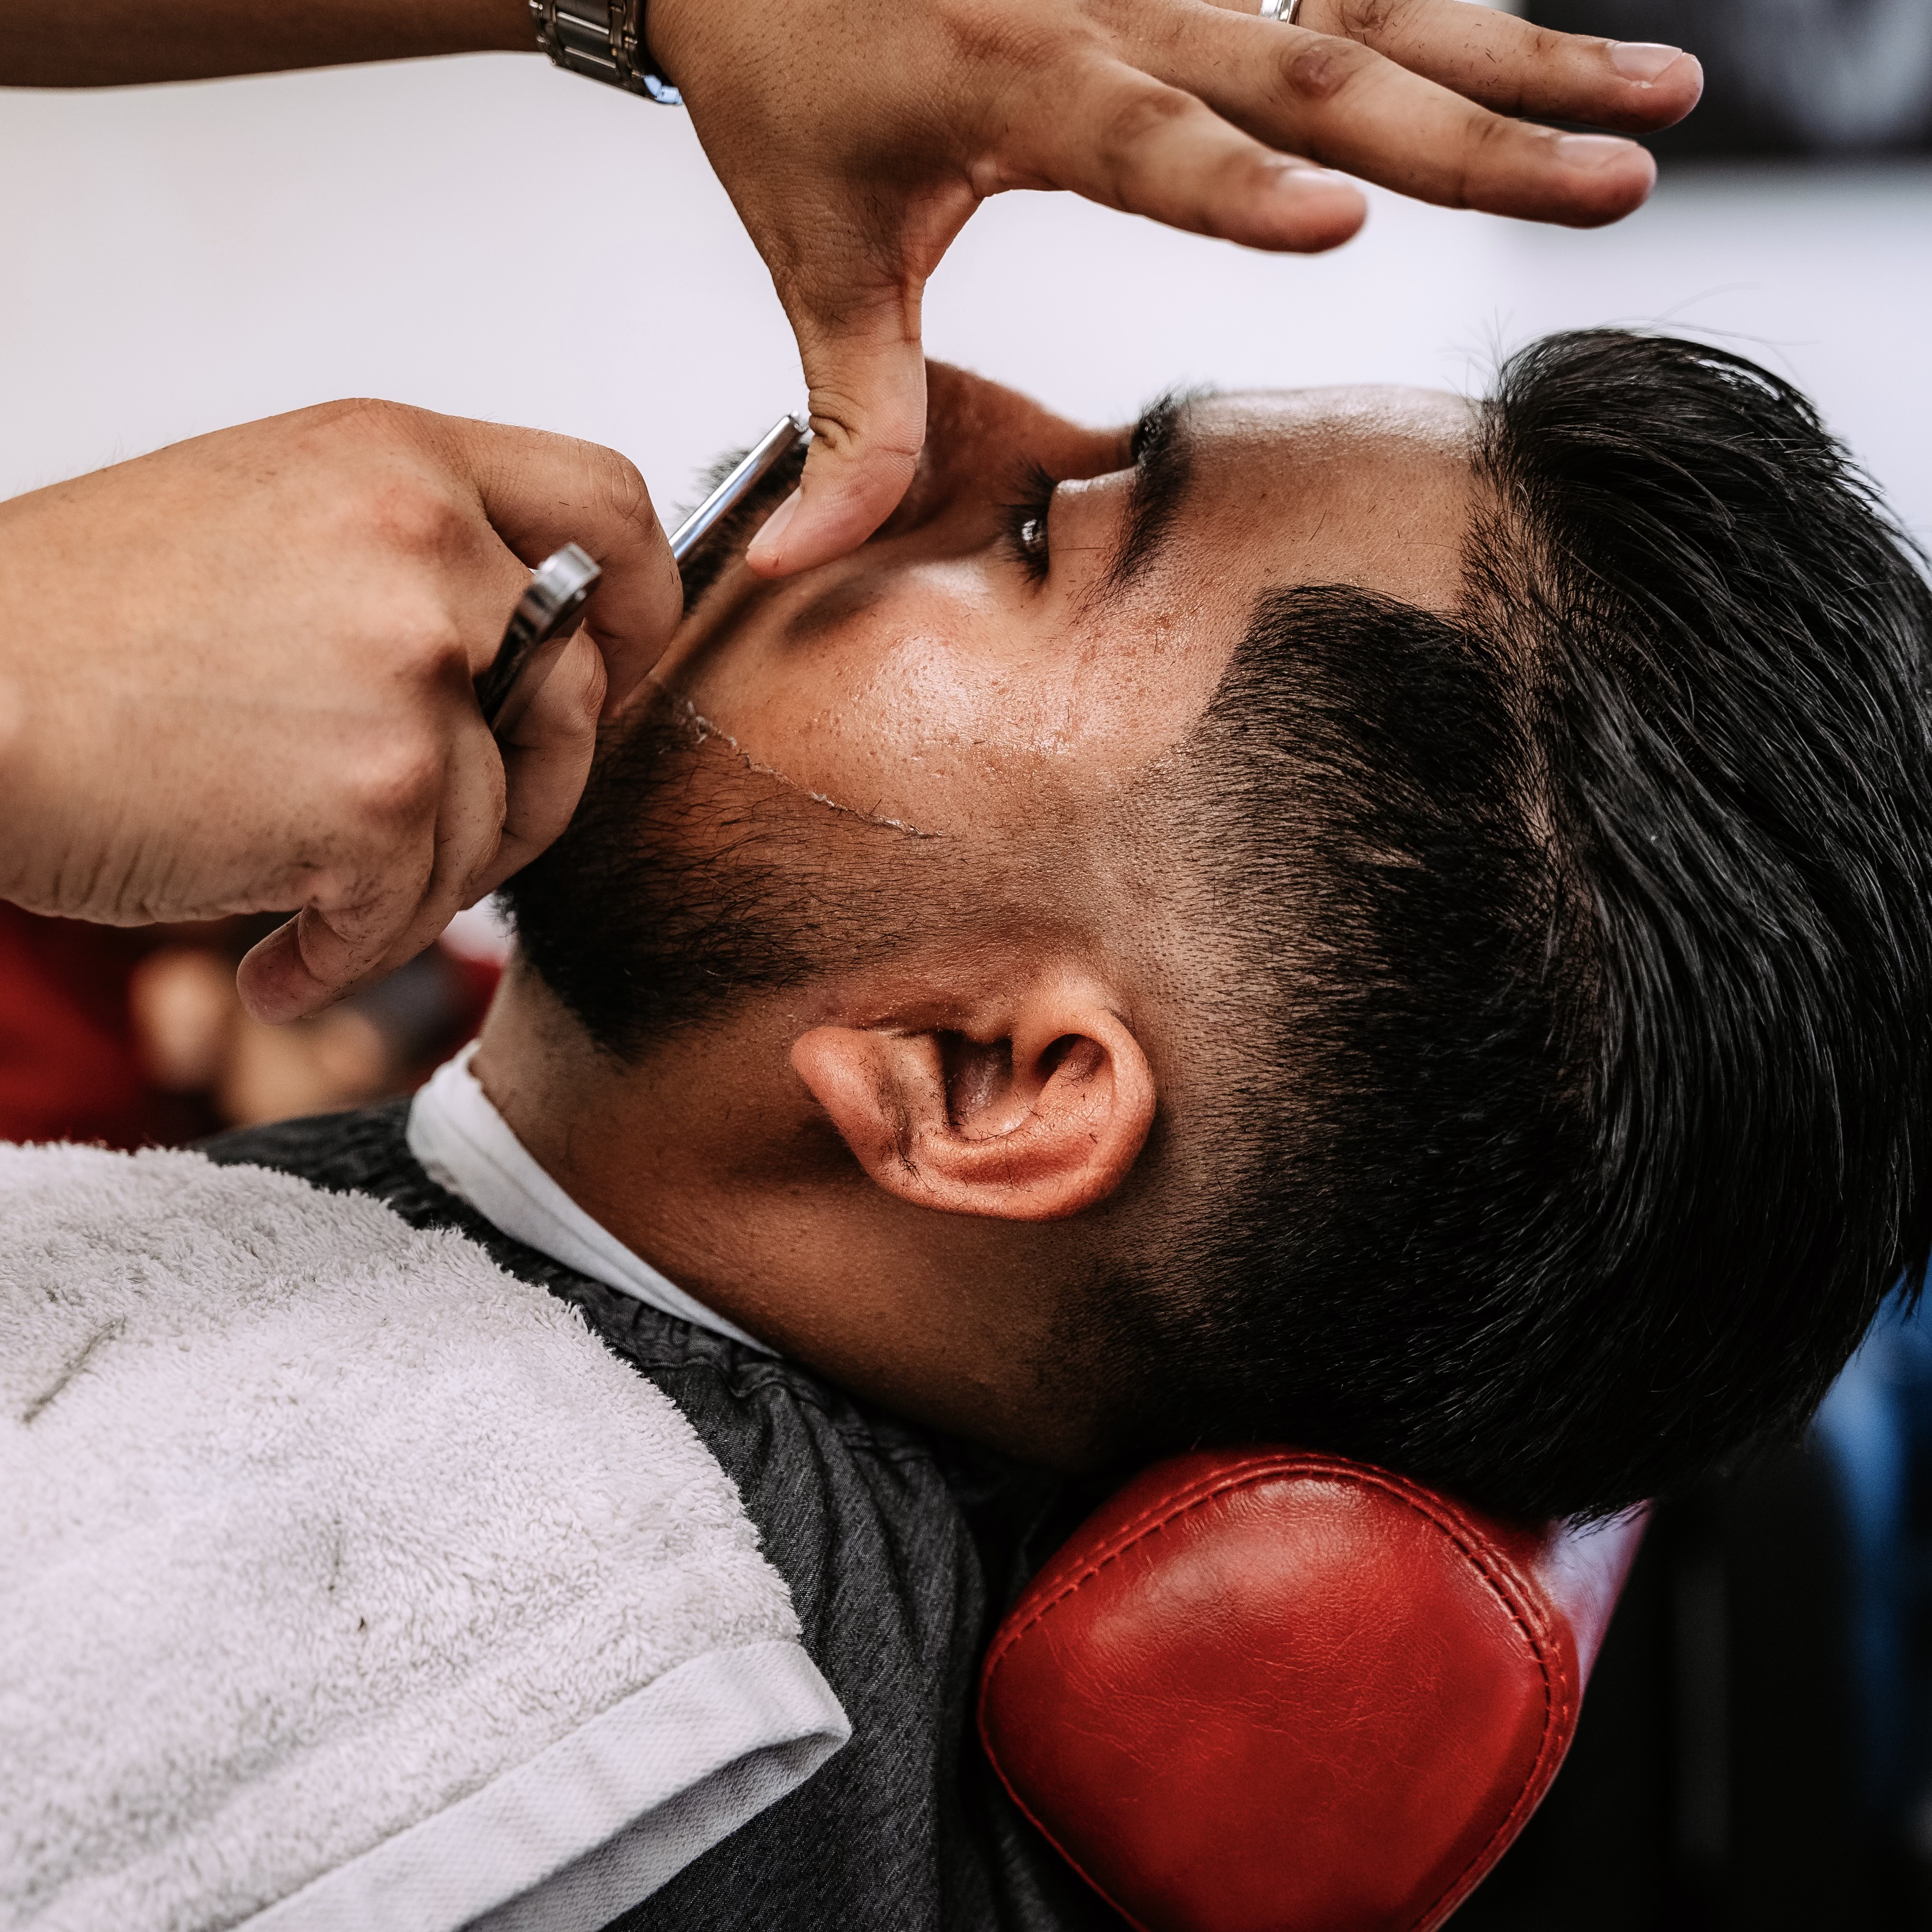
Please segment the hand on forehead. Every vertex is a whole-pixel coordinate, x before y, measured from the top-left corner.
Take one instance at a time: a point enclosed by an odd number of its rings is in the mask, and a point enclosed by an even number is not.
[[[1537,122],[1634,131],[1668,126],[1690,110],[1702,86],[1697,62],[1676,49],[1556,34],[1466,0],[1304,0],[1292,25],[1259,16],[1255,0],[798,0],[778,11],[652,0],[652,50],[682,89],[699,136],[772,273],[799,341],[817,437],[800,495],[771,524],[752,554],[758,569],[781,574],[828,560],[863,539],[892,512],[912,473],[926,429],[920,319],[924,284],[982,200],[1014,188],[1063,190],[1182,229],[1268,250],[1318,251],[1348,239],[1369,212],[1354,176],[1431,202],[1586,227],[1620,218],[1648,194],[1655,168],[1637,142]]]

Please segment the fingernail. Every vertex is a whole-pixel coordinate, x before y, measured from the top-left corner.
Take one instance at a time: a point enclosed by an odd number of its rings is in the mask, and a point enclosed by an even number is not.
[[[1562,134],[1556,142],[1556,154],[1566,164],[1578,169],[1596,170],[1627,159],[1636,148],[1637,144],[1615,136],[1585,134]]]
[[[1610,47],[1609,58],[1616,73],[1630,80],[1645,83],[1653,82],[1682,56],[1682,50],[1662,44],[1613,42]]]
[[[801,492],[795,489],[764,524],[747,553],[756,566],[768,566],[773,562],[786,530],[795,517],[801,502]]]
[[[1282,186],[1299,188],[1309,185],[1351,184],[1349,177],[1338,170],[1301,164],[1290,164],[1278,170],[1279,181]]]

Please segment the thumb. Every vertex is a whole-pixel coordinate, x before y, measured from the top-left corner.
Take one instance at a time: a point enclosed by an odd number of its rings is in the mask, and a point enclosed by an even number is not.
[[[813,439],[800,488],[768,519],[746,553],[751,568],[766,578],[786,575],[832,560],[862,544],[892,514],[910,482],[925,436],[927,387],[920,334],[921,286],[901,284],[827,317],[788,300],[806,376]]]
[[[602,574],[585,610],[585,622],[608,667],[607,711],[614,715],[652,668],[682,615],[682,596],[676,568],[644,482],[634,465],[614,451],[562,436],[460,418],[440,418],[440,430],[477,492],[483,512],[507,546],[530,567],[566,542],[578,542],[597,562]]]

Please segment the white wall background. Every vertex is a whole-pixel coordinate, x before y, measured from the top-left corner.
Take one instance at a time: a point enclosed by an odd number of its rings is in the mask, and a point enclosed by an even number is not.
[[[749,439],[799,394],[794,352],[764,274],[698,152],[686,117],[553,71],[533,57],[486,57],[122,92],[0,96],[0,496],[206,430],[338,394],[376,394],[448,411],[562,429],[617,446],[640,463],[666,514],[719,446]],[[1620,320],[1694,328],[1764,358],[1809,389],[1923,537],[1932,538],[1932,166],[1687,173],[1620,228],[1593,235],[1552,231],[1378,199],[1365,236],[1329,259],[1270,259],[1163,232],[1059,196],[1010,196],[982,211],[942,269],[928,300],[929,346],[1093,420],[1117,420],[1174,380],[1282,385],[1364,378],[1479,386],[1496,352],[1550,328]]]

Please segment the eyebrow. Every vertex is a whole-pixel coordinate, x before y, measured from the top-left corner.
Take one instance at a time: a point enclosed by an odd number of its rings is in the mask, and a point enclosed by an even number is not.
[[[1102,598],[1117,598],[1151,568],[1169,534],[1188,490],[1192,471],[1192,440],[1188,433],[1188,412],[1200,392],[1174,390],[1156,398],[1142,410],[1130,435],[1130,451],[1134,476],[1115,553],[1097,590]]]

